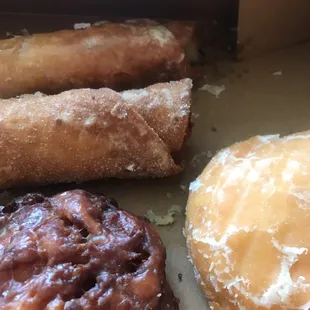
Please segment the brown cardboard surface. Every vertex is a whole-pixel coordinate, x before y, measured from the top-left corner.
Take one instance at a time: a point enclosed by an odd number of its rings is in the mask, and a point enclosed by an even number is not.
[[[275,133],[286,134],[310,128],[310,44],[305,44],[263,57],[240,63],[234,63],[224,59],[215,64],[217,73],[214,77],[206,67],[208,75],[206,82],[210,84],[225,85],[226,89],[218,98],[204,91],[195,91],[193,95],[194,99],[193,108],[195,125],[192,137],[188,144],[187,151],[188,163],[184,173],[176,177],[164,179],[146,180],[109,180],[78,184],[50,186],[34,189],[22,189],[9,191],[9,198],[2,197],[1,204],[11,197],[20,195],[26,192],[38,190],[46,194],[50,194],[63,190],[74,188],[82,188],[96,192],[101,192],[115,198],[121,207],[140,215],[145,214],[150,208],[157,214],[164,214],[171,205],[179,205],[185,210],[188,192],[179,186],[184,185],[188,188],[189,183],[194,180],[216,151],[235,142],[257,134],[268,134]],[[187,251],[182,231],[185,219],[185,214],[176,216],[176,221],[173,225],[164,227],[157,227],[167,248],[167,270],[168,278],[176,294],[180,298],[181,310],[200,310],[209,309],[195,281],[192,268],[187,259]],[[2,31],[13,31],[8,27],[2,27]],[[283,75],[272,75],[277,71],[281,71]],[[181,283],[178,278],[180,272],[183,276]],[[29,27],[24,23],[22,28]]]
[[[238,55],[239,59],[244,59],[252,56],[256,56],[306,40],[310,39],[310,2],[306,0],[240,0],[239,5],[238,47]]]

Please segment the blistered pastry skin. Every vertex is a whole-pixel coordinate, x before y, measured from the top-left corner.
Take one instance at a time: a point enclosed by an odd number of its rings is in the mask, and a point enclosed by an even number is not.
[[[186,79],[181,81],[154,85],[142,90],[136,90],[121,94],[109,89],[82,89],[67,91],[57,95],[45,96],[41,94],[23,96],[19,98],[5,99],[0,100],[0,188],[7,188],[28,185],[70,182],[80,182],[104,178],[123,178],[164,177],[177,174],[182,171],[183,165],[174,159],[173,154],[181,150],[189,131],[192,80]]]
[[[48,198],[38,194],[29,194],[16,200],[0,209],[0,308],[4,310],[67,310],[72,309],[95,310],[110,310],[114,309],[129,310],[178,310],[178,303],[165,279],[165,249],[156,231],[144,218],[140,218],[115,206],[106,197],[94,195],[80,190],[73,190]]]
[[[37,34],[29,36],[17,37],[0,41],[0,97],[5,98],[12,97],[22,94],[30,94],[38,91],[48,94],[53,94],[75,88],[94,88],[107,87],[117,90],[121,90],[147,86],[154,83],[180,79],[186,76],[187,66],[185,62],[184,51],[180,43],[176,38],[165,26],[155,23],[117,23],[107,22],[101,25],[79,30],[65,30],[51,33]]]
[[[187,210],[186,234],[189,253],[194,266],[197,278],[210,302],[213,310],[264,309],[278,310],[283,309],[310,309],[310,268],[309,264],[310,250],[310,158],[308,152],[310,145],[310,131],[284,137],[274,136],[258,136],[236,144],[219,152],[207,166],[200,176],[191,184]]]

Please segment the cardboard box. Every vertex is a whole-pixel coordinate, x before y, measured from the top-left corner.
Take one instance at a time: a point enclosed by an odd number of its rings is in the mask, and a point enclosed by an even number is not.
[[[192,267],[188,261],[185,241],[182,231],[184,225],[189,183],[197,177],[213,155],[220,149],[240,140],[259,134],[279,133],[284,134],[309,129],[310,110],[309,105],[310,91],[308,77],[310,70],[310,44],[307,44],[266,56],[238,63],[221,59],[216,63],[221,78],[214,77],[214,83],[225,85],[226,89],[218,98],[204,91],[195,91],[193,95],[194,129],[188,145],[187,167],[181,175],[172,178],[149,180],[108,180],[76,185],[58,185],[32,189],[21,189],[9,191],[9,195],[15,197],[30,191],[38,191],[49,194],[78,187],[91,191],[103,192],[118,200],[120,207],[127,209],[139,215],[144,215],[150,208],[157,214],[165,214],[170,205],[180,205],[183,209],[183,213],[177,216],[174,225],[163,227],[157,227],[167,248],[167,276],[175,293],[180,299],[181,310],[201,310],[208,309],[207,304],[195,280]],[[239,48],[240,58],[245,58],[304,40],[309,37],[310,19],[306,20],[310,10],[310,2],[306,0],[241,0],[239,34]],[[2,36],[7,31],[17,31],[26,27],[30,32],[55,30],[64,27],[72,27],[73,23],[89,21],[91,17],[72,16],[12,15],[3,13],[0,17]],[[279,15],[279,5],[287,4],[286,9]],[[274,76],[274,71],[281,71],[284,75]],[[99,16],[92,16],[91,20],[98,20]],[[7,4],[18,1],[3,1]],[[211,80],[212,73],[206,72]],[[303,7],[296,5],[297,3],[303,3]],[[178,277],[181,272],[183,281]],[[19,10],[26,8],[22,5]],[[77,5],[82,1],[76,1]],[[6,203],[3,199],[0,203]]]
[[[237,56],[241,60],[249,57],[256,56],[304,41],[310,39],[310,1],[306,0],[240,0],[239,7],[238,36]]]
[[[234,8],[239,0],[217,0],[216,3],[212,0],[163,0],[150,0],[146,1],[140,0],[69,0],[64,1],[58,0],[51,1],[31,0],[2,0],[0,4],[0,12],[20,13],[51,14],[82,15],[97,15],[118,17],[122,16],[127,17],[174,18],[183,18],[208,19],[209,17],[216,18],[226,18],[231,14],[233,6]]]

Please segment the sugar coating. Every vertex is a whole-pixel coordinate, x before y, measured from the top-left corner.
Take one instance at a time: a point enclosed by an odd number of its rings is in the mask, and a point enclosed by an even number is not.
[[[143,89],[137,89],[125,91],[121,93],[122,98],[126,101],[129,106],[132,106],[139,110],[139,111],[149,125],[156,130],[162,140],[170,147],[171,151],[179,151],[184,142],[184,137],[188,129],[191,106],[191,99],[192,79],[184,79],[179,81],[173,81],[169,83],[159,83]]]
[[[198,191],[201,186],[203,185],[200,179],[199,178],[197,179],[193,182],[190,184],[189,190],[192,191]]]
[[[45,96],[40,94],[19,96],[19,98],[4,99],[0,100],[1,112],[0,121],[1,125],[0,136],[0,188],[7,188],[15,185],[42,184],[70,182],[79,182],[107,177],[115,177],[120,178],[154,176],[161,177],[178,173],[182,170],[182,166],[173,159],[172,152],[181,150],[189,127],[192,82],[188,79],[175,82],[156,84],[149,87],[144,91],[155,94],[132,102],[124,100],[121,94],[106,88],[96,89],[77,89],[54,95]],[[158,97],[160,108],[155,116],[149,109],[145,107],[144,103],[157,98],[157,89],[170,89],[173,99],[172,105],[166,103],[166,97]],[[179,102],[180,94],[184,89],[188,91],[188,96]],[[188,110],[187,114],[177,117],[179,109]],[[136,90],[132,93],[140,94],[145,90]],[[170,118],[177,120],[174,125],[170,123]],[[163,133],[170,133],[169,137]]]
[[[162,46],[168,43],[173,37],[173,35],[165,26],[159,25],[151,28],[149,32],[153,39],[158,40]]]

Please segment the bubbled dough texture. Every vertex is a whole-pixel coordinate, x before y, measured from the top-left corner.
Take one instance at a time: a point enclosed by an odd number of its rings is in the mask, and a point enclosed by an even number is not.
[[[310,303],[310,237],[310,158],[309,154],[310,144],[310,131],[281,138],[274,136],[255,137],[247,141],[235,145],[218,153],[195,182],[191,184],[191,191],[188,203],[186,230],[188,247],[194,264],[197,277],[210,301],[211,308],[228,310],[241,309],[310,309]]]
[[[93,87],[91,88],[106,87],[117,89],[127,89],[144,86],[157,82],[178,79],[185,76],[186,68],[183,49],[175,37],[166,27],[156,24],[108,23],[102,25],[81,30],[66,30],[23,37],[17,37],[0,41],[0,97],[7,98],[26,93],[32,93],[39,91],[51,94],[74,88]]]

